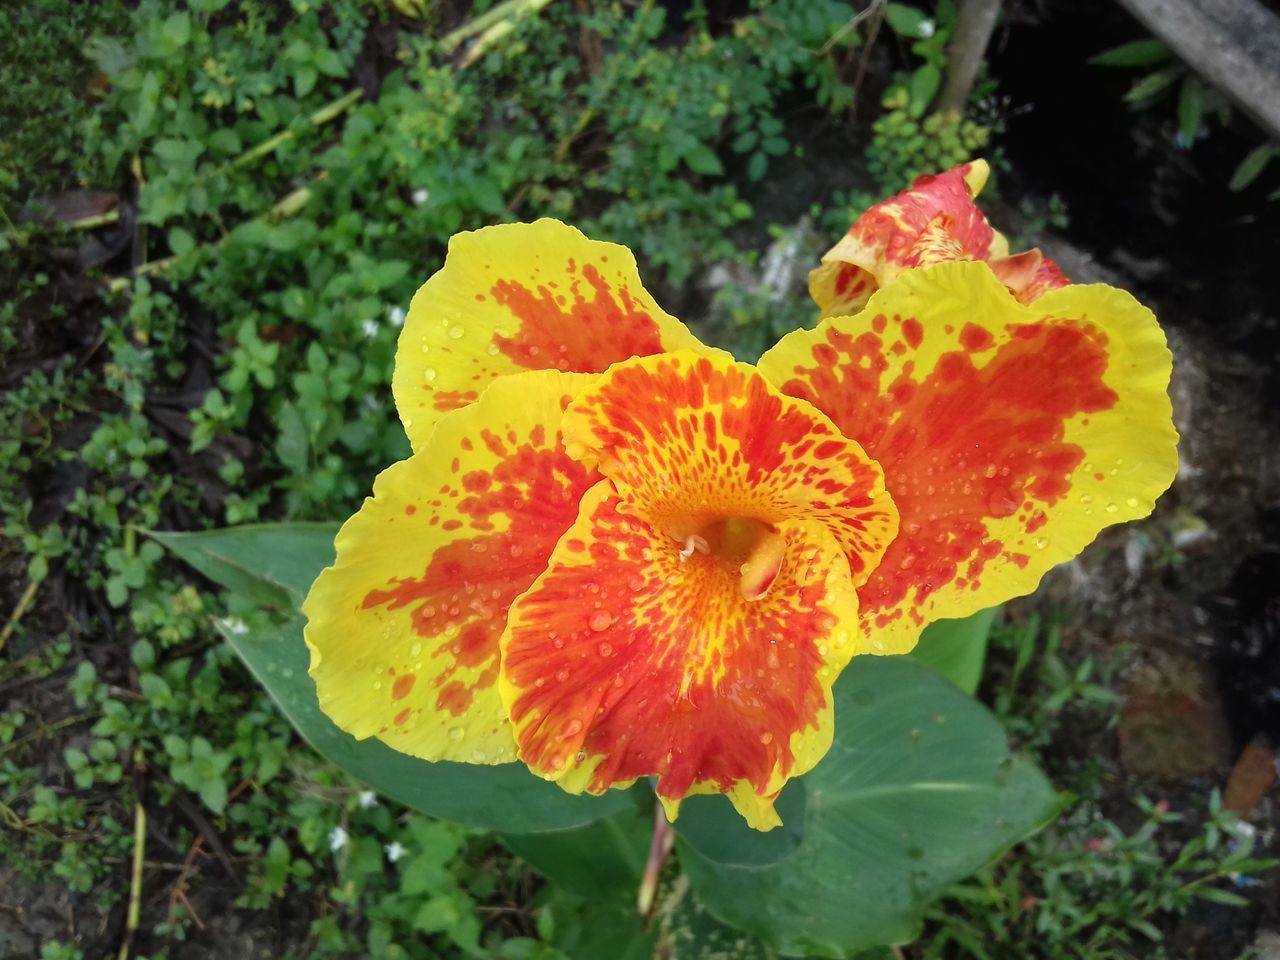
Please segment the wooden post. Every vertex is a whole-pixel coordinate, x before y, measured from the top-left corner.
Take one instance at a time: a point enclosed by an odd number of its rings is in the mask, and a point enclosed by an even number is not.
[[[1223,92],[1256,122],[1271,139],[1280,140],[1280,19],[1256,0],[1118,0],[1122,5],[1202,77]]]
[[[944,85],[937,102],[937,113],[962,114],[976,80],[983,58],[995,28],[1002,0],[959,0],[956,28],[947,52],[948,60]]]

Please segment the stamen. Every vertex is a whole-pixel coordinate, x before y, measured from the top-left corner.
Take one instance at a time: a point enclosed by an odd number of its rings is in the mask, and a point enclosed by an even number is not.
[[[686,537],[684,541],[684,546],[679,552],[680,561],[686,561],[696,552],[706,554],[710,554],[710,545],[704,537],[694,534]]]

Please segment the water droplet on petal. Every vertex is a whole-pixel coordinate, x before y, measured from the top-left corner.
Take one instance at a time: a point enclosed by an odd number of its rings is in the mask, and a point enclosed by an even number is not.
[[[410,652],[410,657],[415,658],[419,656],[422,650],[422,644],[419,642],[412,645]]]
[[[579,733],[583,728],[583,722],[577,719],[574,719],[565,727],[565,736],[573,736]]]
[[[448,731],[449,740],[458,741],[462,739],[464,735],[464,731],[462,727],[453,727]]]
[[[770,732],[765,732],[760,735],[759,739],[762,745],[768,745],[773,741],[773,736]]]
[[[437,376],[437,371],[433,368],[428,367],[423,369],[423,377],[426,383],[433,383]]]
[[[454,325],[449,328],[448,333],[449,338],[454,339],[461,339],[464,335],[465,331],[460,325]]]
[[[599,610],[590,617],[589,624],[591,630],[598,632],[605,630],[612,624],[613,618],[611,614],[603,610]]]
[[[1048,538],[1042,537],[1038,537],[1033,542],[1036,549],[1043,550],[1050,544]]]

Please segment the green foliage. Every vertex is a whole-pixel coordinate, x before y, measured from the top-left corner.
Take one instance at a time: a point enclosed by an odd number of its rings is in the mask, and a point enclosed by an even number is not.
[[[936,173],[981,155],[990,142],[991,128],[965,116],[928,112],[939,90],[946,63],[945,49],[955,25],[955,4],[945,0],[938,4],[935,20],[916,7],[891,2],[885,6],[886,21],[896,34],[910,42],[910,51],[920,62],[911,70],[898,72],[883,98],[884,112],[872,123],[872,138],[866,149],[867,166],[882,195],[895,193],[907,187],[921,174]],[[986,85],[981,85],[972,97],[976,101],[987,94]]]
[[[1141,71],[1124,96],[1125,102],[1135,111],[1153,111],[1173,102],[1174,140],[1181,149],[1189,150],[1200,140],[1210,136],[1215,126],[1225,128],[1232,120],[1233,112],[1231,103],[1211,85],[1203,81],[1161,41],[1150,38],[1128,42],[1104,51],[1091,58],[1089,62],[1096,65]],[[1280,144],[1265,142],[1254,148],[1241,160],[1227,186],[1234,192],[1245,190],[1260,176],[1273,156],[1280,152]],[[1280,199],[1280,188],[1268,195],[1270,200]]]
[[[703,903],[720,919],[786,951],[803,950],[830,956],[910,937],[931,898],[1045,821],[1058,807],[1053,791],[1035,767],[1008,755],[1003,732],[981,706],[931,671],[901,658],[867,658],[843,675],[836,689],[834,747],[817,770],[785,787],[779,803],[786,827],[761,835],[748,828],[722,798],[691,798],[676,828],[687,841],[681,861]],[[637,801],[618,791],[600,798],[570,797],[517,764],[496,767],[437,763],[426,774],[421,763],[393,752],[375,740],[357,742],[336,729],[315,704],[300,623],[296,616],[287,627],[258,632],[239,621],[222,625],[228,640],[310,743],[343,769],[414,808],[472,825],[522,834],[598,822],[567,834],[510,839],[514,849],[575,895],[633,888],[643,865],[647,824],[644,818],[611,815]],[[242,592],[267,597],[274,588],[295,606],[320,569],[333,561],[332,528],[265,525],[200,534],[154,535],[206,574]],[[954,662],[938,661],[966,683],[974,666],[946,650]],[[852,917],[838,906],[851,893],[869,905]],[[986,633],[990,615],[960,629],[962,633]],[[204,755],[198,777],[217,773]],[[820,805],[805,802],[810,794],[823,797]],[[947,636],[933,638],[945,651]],[[839,899],[824,902],[820,890]]]
[[[1239,892],[1251,883],[1250,875],[1274,868],[1280,861],[1259,857],[1253,828],[1223,809],[1216,789],[1202,805],[1181,813],[1137,795],[1132,813],[1108,808],[1102,773],[1096,761],[1064,772],[1066,784],[1075,794],[1070,810],[1005,858],[952,889],[930,911],[920,957],[929,959],[958,956],[987,960],[1122,960],[1136,955],[1166,957],[1162,944],[1175,916],[1185,913],[1197,898],[1235,907],[1249,903]],[[1033,620],[1019,626],[997,627],[992,636],[997,668],[993,693],[1002,724],[1023,742],[1044,751],[1058,733],[1065,710],[1101,725],[1116,701],[1108,677],[1089,657],[1073,664],[1064,658],[1058,629]]]

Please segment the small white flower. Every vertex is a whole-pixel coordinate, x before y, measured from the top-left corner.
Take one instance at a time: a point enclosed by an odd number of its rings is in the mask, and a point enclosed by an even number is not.
[[[389,844],[384,847],[387,859],[391,864],[396,862],[403,856],[406,851],[402,844],[398,840]]]
[[[925,19],[920,22],[918,29],[919,35],[923,38],[928,38],[934,35],[936,31],[936,25],[934,21],[930,19]]]
[[[362,323],[362,332],[366,338],[372,338],[377,335],[379,329],[379,325],[374,319],[365,319]]]
[[[402,307],[395,305],[388,308],[388,320],[392,326],[397,327],[403,326],[407,312]]]
[[[361,809],[366,810],[378,806],[378,801],[376,793],[371,790],[363,790],[358,795],[358,802]]]
[[[329,835],[329,845],[332,852],[337,852],[347,845],[348,838],[348,834],[342,826],[335,826]]]
[[[426,203],[430,195],[429,190],[425,188],[418,188],[413,191],[411,195],[413,203],[419,207]]]

